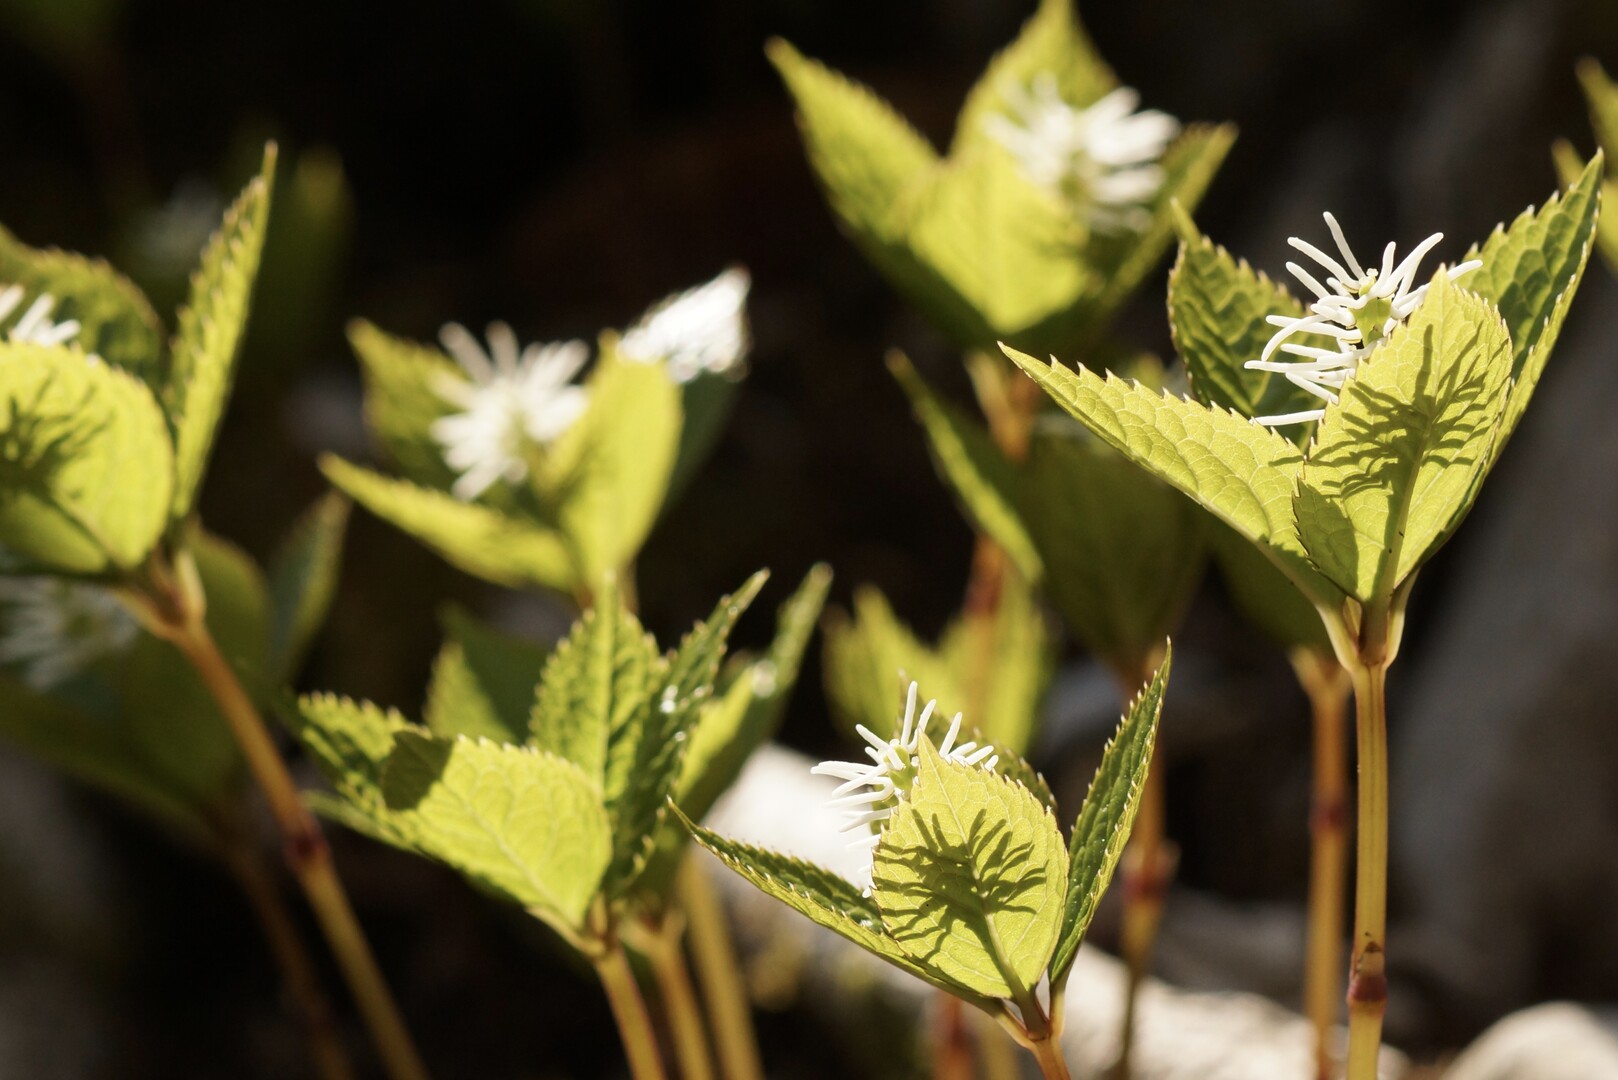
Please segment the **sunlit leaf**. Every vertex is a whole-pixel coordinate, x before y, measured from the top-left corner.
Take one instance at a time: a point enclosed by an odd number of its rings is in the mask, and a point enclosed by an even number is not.
[[[525,743],[529,735],[529,721],[546,655],[544,648],[534,642],[497,631],[453,606],[443,616],[448,637],[434,664],[423,715],[427,727],[440,737],[487,738],[500,743]]]

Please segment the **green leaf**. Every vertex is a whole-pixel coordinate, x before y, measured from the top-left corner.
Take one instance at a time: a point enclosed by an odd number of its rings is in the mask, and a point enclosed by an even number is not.
[[[382,792],[383,769],[399,735],[416,729],[394,710],[384,710],[368,702],[358,702],[326,693],[299,697],[294,706],[283,705],[279,711],[336,792],[336,800],[312,801],[324,814],[379,840],[411,851],[417,833],[410,821],[390,811]],[[347,808],[338,813],[336,806]]]
[[[875,902],[850,883],[823,867],[762,848],[731,840],[698,825],[676,807],[672,811],[697,842],[754,887],[878,957],[931,984],[987,1009],[990,1003],[931,966],[927,960],[912,957],[887,933]]]
[[[967,612],[944,629],[937,658],[953,674],[958,687],[955,708],[942,712],[946,716],[963,709],[977,732],[996,745],[1019,755],[1028,753],[1037,737],[1042,704],[1056,664],[1056,646],[1032,586],[1012,568],[1003,575],[992,615],[985,616]]]
[[[1199,233],[1185,212],[1176,207],[1176,222],[1182,236],[1179,254],[1168,280],[1168,310],[1175,347],[1185,364],[1196,397],[1204,403],[1250,416],[1276,415],[1305,410],[1318,400],[1279,374],[1244,369],[1244,363],[1258,359],[1276,329],[1265,321],[1270,314],[1299,318],[1305,309],[1287,290]]]
[[[1296,515],[1300,537],[1317,567],[1346,593],[1365,603],[1384,601],[1422,563],[1470,506],[1490,461],[1493,442],[1500,436],[1512,361],[1512,341],[1493,305],[1451,282],[1440,269],[1422,306],[1386,339],[1346,385],[1337,404],[1328,406],[1298,480]]]
[[[899,212],[904,191],[939,163],[932,145],[872,91],[801,55],[792,45],[778,38],[770,40],[766,52],[788,87],[796,106],[798,123],[809,157],[834,212],[862,244],[894,245],[901,254],[904,229]],[[885,259],[877,252],[872,252],[880,264]]]
[[[319,463],[328,479],[362,506],[416,538],[459,569],[493,583],[514,587],[538,586],[570,593],[579,581],[567,543],[559,533],[480,505],[462,502],[447,494],[386,476],[327,455]]]
[[[575,763],[611,804],[621,796],[631,777],[652,704],[652,696],[665,670],[654,643],[635,617],[621,606],[615,584],[610,579],[596,597],[595,605],[576,622],[568,637],[557,645],[543,666],[530,721],[533,745]]]
[[[1570,188],[1578,182],[1587,164],[1567,140],[1558,140],[1553,146],[1553,160],[1563,187]],[[1604,217],[1598,221],[1596,242],[1611,271],[1618,267],[1618,218]],[[1601,201],[1604,206],[1618,197],[1618,183],[1612,179],[1603,180],[1601,187]],[[1614,148],[1604,148],[1604,154],[1610,156]]]
[[[1253,545],[1218,521],[1208,521],[1206,531],[1228,593],[1242,616],[1284,649],[1305,648],[1330,655],[1332,647],[1319,612],[1287,577]]]
[[[1039,434],[1032,440],[1021,480],[1020,511],[1047,567],[1045,587],[1072,630],[1090,650],[1117,669],[1135,671],[1176,626],[1201,578],[1204,561],[1200,510],[1177,491],[1142,473],[1138,466],[1081,429],[1069,434]]]
[[[1602,148],[1610,150],[1618,147],[1618,89],[1606,74],[1601,64],[1593,58],[1587,57],[1580,61],[1576,69],[1577,76],[1588,100],[1592,124],[1597,138]]]
[[[58,572],[92,574],[135,567],[145,559],[165,529],[172,481],[172,451],[161,411],[147,386],[121,369],[91,361],[73,347],[6,344],[0,346],[0,543],[25,564]]]
[[[961,152],[989,141],[984,125],[988,117],[1006,110],[1005,94],[1008,87],[1027,87],[1037,75],[1048,73],[1056,77],[1062,99],[1079,108],[1088,106],[1117,86],[1117,78],[1105,63],[1075,17],[1072,0],[1042,0],[1036,13],[1026,23],[1015,40],[995,57],[969,93],[959,117],[951,154]]]
[[[580,928],[612,854],[610,827],[596,787],[572,762],[534,749],[464,739],[444,740],[413,732],[399,733],[382,775],[387,807],[411,821],[417,849],[457,870],[482,888],[552,917],[571,928]]]
[[[938,397],[902,353],[896,351],[889,353],[888,367],[909,397],[916,416],[927,435],[936,469],[957,497],[964,512],[977,530],[995,540],[1028,579],[1038,582],[1044,571],[1039,552],[1028,534],[1015,503],[1016,473],[1011,463],[1000,452],[985,430],[961,411]]]
[[[937,700],[944,716],[964,708],[965,695],[959,681],[962,674],[940,653],[922,642],[899,620],[881,591],[869,586],[855,590],[852,619],[834,610],[826,617],[824,666],[827,695],[842,726],[851,732],[856,724],[863,724],[881,737],[890,738],[898,733],[896,717],[901,713],[908,683],[914,679],[928,696]]]
[[[884,829],[873,860],[873,893],[887,931],[911,957],[933,965],[955,982],[985,997],[1023,999],[1038,984],[1051,958],[1061,926],[1068,859],[1055,819],[1030,791],[992,772],[944,760],[924,736],[919,742],[919,771],[908,799],[900,802]]]
[[[831,570],[823,564],[814,566],[794,594],[778,610],[776,635],[765,656],[740,666],[723,693],[703,706],[687,735],[687,746],[673,790],[673,799],[686,812],[700,821],[741,773],[749,757],[774,734],[783,715],[831,581]],[[636,886],[641,894],[665,895],[684,848],[688,832],[674,820],[661,820],[654,851]]]
[[[1129,707],[1113,740],[1108,744],[1070,837],[1066,893],[1060,936],[1050,967],[1052,986],[1061,986],[1122,855],[1137,812],[1151,762],[1160,714],[1171,667],[1172,649],[1165,644],[1164,660],[1154,676]]]
[[[722,597],[708,619],[698,623],[666,658],[628,750],[626,779],[615,797],[609,793],[609,807],[614,821],[615,855],[608,877],[614,895],[624,895],[634,887],[655,852],[657,833],[665,815],[668,798],[676,788],[689,742],[689,731],[713,697],[714,686],[731,630],[767,580],[767,571],[757,572],[735,593]]]
[[[1497,308],[1511,339],[1512,361],[1509,376],[1514,381],[1490,460],[1497,458],[1525,411],[1559,333],[1584,272],[1596,231],[1601,203],[1603,158],[1599,152],[1565,194],[1554,193],[1539,211],[1525,210],[1508,229],[1497,227],[1481,248],[1474,247],[1465,258],[1480,258],[1484,265],[1461,278],[1461,287],[1478,293]]]
[[[227,211],[222,225],[210,240],[191,279],[189,298],[178,314],[176,332],[170,347],[170,368],[165,403],[174,436],[175,454],[174,519],[190,514],[233,382],[235,362],[246,327],[252,289],[257,273],[268,215],[277,148],[267,145],[261,170]]]
[[[1160,479],[1192,498],[1251,542],[1259,545],[1314,603],[1335,606],[1341,592],[1309,564],[1293,520],[1292,501],[1302,463],[1301,451],[1285,438],[1234,413],[1157,392],[1082,368],[1072,372],[1053,361],[1048,364],[1008,348],[1006,353],[1065,409],[1104,441]]]
[[[661,511],[679,449],[681,428],[680,391],[660,365],[629,362],[618,358],[615,343],[609,338],[602,341],[601,357],[589,381],[589,409],[575,426],[578,449],[577,466],[568,477],[556,511],[558,523],[580,561],[585,583],[593,587],[609,574],[620,572],[633,562]]]
[[[48,294],[57,300],[50,317],[58,323],[76,319],[81,326],[74,340],[87,354],[94,354],[156,386],[161,384],[163,355],[162,324],[142,291],[104,261],[54,249],[34,249],[22,243],[8,231],[0,227],[0,283],[21,285],[26,292],[15,318],[41,294]]]
[[[536,643],[497,631],[452,606],[443,617],[448,638],[435,661],[423,717],[430,731],[444,737],[487,738],[495,742],[522,744],[529,739],[529,722],[546,657],[545,649]]]
[[[368,428],[403,474],[417,484],[446,492],[457,476],[445,462],[441,445],[431,437],[430,426],[454,409],[434,388],[435,380],[463,378],[458,366],[439,350],[387,334],[366,320],[354,320],[348,326],[348,339],[360,363],[364,384],[365,415]]]
[[[734,407],[741,380],[733,374],[716,374],[704,372],[679,387],[682,422],[679,445],[664,501],[665,507],[679,498],[709,459],[720,440]]]
[[[335,491],[320,498],[296,522],[270,564],[271,633],[268,662],[269,675],[277,684],[293,678],[315,636],[324,624],[337,587],[350,503]]]

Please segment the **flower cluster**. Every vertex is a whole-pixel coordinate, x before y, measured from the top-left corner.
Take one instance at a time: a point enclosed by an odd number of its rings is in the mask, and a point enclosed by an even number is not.
[[[918,718],[916,714],[918,687],[913,681],[909,684],[905,709],[896,738],[884,740],[862,725],[855,728],[868,745],[865,751],[872,763],[832,761],[819,763],[810,770],[813,774],[829,776],[845,781],[834,792],[830,806],[847,811],[843,831],[857,830],[888,819],[896,805],[905,798],[915,780],[920,742],[937,704],[929,699]],[[980,746],[970,741],[957,745],[963,715],[955,714],[938,749],[940,755],[951,762],[993,770],[1000,762],[992,746]],[[878,832],[856,839],[850,846],[874,848],[881,838]]]
[[[1421,259],[1444,238],[1442,233],[1431,234],[1395,266],[1396,244],[1387,243],[1380,268],[1364,269],[1351,250],[1336,219],[1328,211],[1323,216],[1342,257],[1342,262],[1296,236],[1288,239],[1289,244],[1318,263],[1328,273],[1324,285],[1295,261],[1286,267],[1316,297],[1302,317],[1271,315],[1266,321],[1280,328],[1266,345],[1259,359],[1246,362],[1246,368],[1283,374],[1290,382],[1328,403],[1336,403],[1338,391],[1385,338],[1423,303],[1430,285],[1413,287]],[[1271,427],[1321,420],[1324,408],[1254,418],[1254,422]],[[1452,280],[1480,267],[1482,262],[1472,259],[1446,271]],[[1287,340],[1298,334],[1316,335],[1330,343],[1301,344]],[[1295,361],[1271,361],[1277,351],[1301,358]]]
[[[573,381],[591,355],[588,346],[581,340],[531,344],[520,349],[512,327],[499,321],[487,328],[487,350],[460,324],[445,325],[439,338],[462,372],[444,372],[433,388],[455,411],[434,421],[429,432],[442,449],[446,463],[459,474],[451,493],[464,501],[475,501],[497,482],[519,483],[528,476],[530,451],[553,443],[583,415],[588,405],[588,391]],[[733,267],[706,284],[661,301],[624,335],[618,350],[624,360],[664,364],[671,380],[683,384],[705,373],[730,374],[736,370],[750,345],[744,310],[750,281],[745,270]]]
[[[10,342],[46,345],[58,345],[73,341],[80,329],[80,322],[71,319],[53,323],[50,317],[56,302],[51,294],[40,294],[5,333]],[[9,319],[25,299],[25,289],[19,284],[13,284],[0,289],[0,324]]]
[[[1085,206],[1091,225],[1103,232],[1141,231],[1151,219],[1144,206],[1162,187],[1165,176],[1159,161],[1181,127],[1173,117],[1156,110],[1137,111],[1140,96],[1131,88],[1119,87],[1082,110],[1063,99],[1056,77],[1048,72],[1035,76],[1028,87],[1013,83],[1003,93],[1012,115],[996,114],[985,119],[985,131],[1010,152],[1031,184]]]
[[[139,631],[136,621],[117,598],[105,588],[48,577],[0,577],[0,604],[6,616],[0,622],[0,664],[13,666],[24,683],[40,693],[58,686],[102,657],[117,654],[132,645]]]
[[[626,359],[643,363],[665,362],[670,378],[684,385],[702,374],[728,375],[735,372],[748,351],[750,340],[744,311],[751,280],[746,270],[734,266],[709,282],[663,300],[645,313],[640,321],[623,335],[618,351]]]

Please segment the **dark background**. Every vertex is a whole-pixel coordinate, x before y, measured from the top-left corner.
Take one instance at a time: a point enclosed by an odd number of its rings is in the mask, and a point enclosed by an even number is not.
[[[660,3],[15,0],[0,4],[0,220],[27,241],[107,254],[163,297],[178,289],[176,271],[141,241],[178,190],[181,208],[231,197],[269,135],[290,159],[340,164],[352,201],[329,219],[329,285],[264,296],[202,508],[211,527],[263,558],[322,483],[312,460],[324,448],[365,455],[357,374],[341,332],[352,315],[425,340],[445,321],[510,320],[524,339],[584,336],[631,321],[649,303],[740,261],[754,273],[752,369],[716,458],[654,534],[640,567],[646,621],[667,636],[761,564],[776,570],[770,604],[818,558],[836,568],[838,601],[857,583],[876,582],[915,626],[931,634],[958,605],[971,543],[880,356],[896,344],[964,400],[965,380],[951,351],[840,238],[804,163],[786,98],[761,49],[774,34],[874,87],[941,144],[966,88],[1033,6],[989,1]],[[1149,105],[1187,119],[1236,121],[1242,135],[1197,217],[1208,234],[1277,273],[1288,234],[1316,235],[1320,209],[1335,210],[1361,252],[1446,231],[1445,258],[1554,188],[1548,145],[1558,135],[1593,148],[1572,63],[1588,53],[1618,64],[1618,7],[1598,0],[1092,3],[1082,15],[1104,55]],[[0,1076],[282,1076],[302,1066],[247,912],[215,871],[119,809],[9,755],[0,771]],[[619,1066],[603,1001],[541,934],[430,866],[341,835],[337,858],[438,1077],[606,1076]],[[1164,729],[1185,886],[1197,894],[1285,910],[1302,895],[1308,730],[1283,660],[1235,620],[1210,584],[1179,643],[1184,733]],[[1613,950],[1588,946],[1593,923],[1611,922],[1610,876],[1588,873],[1594,840],[1563,891],[1528,891],[1478,940],[1446,923],[1444,891],[1394,888],[1396,959],[1400,918],[1461,940],[1463,958],[1499,947],[1522,957],[1501,984],[1481,993],[1444,960],[1395,972],[1394,1035],[1427,1054],[1458,1044],[1507,1008],[1551,996],[1618,999]],[[436,609],[450,598],[537,633],[557,631],[560,612],[471,582],[376,520],[356,514],[338,608],[302,682],[416,710],[437,640]],[[1422,663],[1454,611],[1513,572],[1465,532],[1424,580],[1393,699],[1397,726],[1404,668],[1419,705]],[[1595,676],[1569,755],[1597,754],[1591,820],[1555,818],[1570,833],[1606,836],[1615,817],[1610,712]],[[845,1073],[806,1012],[764,1015],[767,1059],[785,1076]],[[1598,325],[1615,304],[1606,269],[1594,262],[1567,338],[1584,337],[1590,365],[1611,365]],[[804,750],[836,746],[811,663],[782,736]],[[1121,337],[1168,355],[1160,269],[1119,323]],[[1535,408],[1523,431],[1553,459],[1582,436]],[[1456,814],[1503,835],[1522,820],[1476,793]],[[1571,483],[1508,459],[1498,485],[1508,491]],[[1507,495],[1490,489],[1478,529],[1508,529]],[[1496,863],[1479,868],[1479,890],[1514,876],[1505,838]],[[1596,370],[1553,363],[1545,394]],[[1094,730],[1056,725],[1053,747],[1083,746]],[[1596,618],[1583,671],[1612,651]],[[1443,744],[1445,711],[1435,708],[1426,729]],[[1062,686],[1088,686],[1080,657]],[[1587,500],[1612,502],[1611,482]]]

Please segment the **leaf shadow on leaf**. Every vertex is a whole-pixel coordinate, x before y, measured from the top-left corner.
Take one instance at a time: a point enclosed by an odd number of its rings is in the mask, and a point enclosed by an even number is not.
[[[405,768],[397,767],[402,763],[396,758],[403,746],[402,741],[396,742],[393,754],[384,765],[382,773],[382,794],[388,809],[396,812],[413,810],[423,801],[431,789],[441,780],[456,747],[453,742],[425,737],[409,738],[410,759]]]
[[[1466,425],[1438,424],[1444,413],[1462,414],[1478,401],[1485,389],[1485,371],[1480,365],[1424,365],[1410,401],[1360,382],[1345,391],[1358,407],[1339,408],[1326,441],[1311,448],[1300,480],[1320,497],[1313,510],[1321,515],[1330,534],[1345,535],[1365,531],[1352,518],[1344,503],[1372,490],[1385,490],[1402,509],[1387,516],[1380,542],[1384,551],[1394,552],[1406,528],[1411,492],[1397,489],[1413,487],[1417,469],[1475,468],[1479,457],[1462,452],[1472,440]],[[1480,345],[1482,327],[1473,325],[1465,343],[1452,354],[1471,357]],[[1436,326],[1423,328],[1423,351],[1430,356],[1440,353]],[[1357,552],[1341,552],[1349,570],[1357,574]]]
[[[87,384],[78,402],[59,416],[47,416],[42,406],[58,377],[54,372],[40,383],[32,399],[25,405],[15,398],[7,401],[7,411],[0,434],[0,484],[11,489],[46,489],[54,472],[99,437],[111,422],[111,414],[103,415],[95,423],[66,422],[67,415],[82,418],[90,415],[96,388]],[[56,430],[46,434],[44,427],[50,419],[57,421]]]
[[[1011,867],[1027,867],[1032,860],[1033,840],[1014,846],[1009,821],[990,817],[988,808],[979,810],[965,829],[962,843],[950,843],[937,817],[929,821],[916,814],[914,824],[923,843],[883,856],[905,870],[907,880],[894,880],[878,868],[875,883],[880,890],[915,901],[915,907],[899,912],[884,904],[884,919],[891,935],[922,963],[931,963],[954,934],[963,931],[988,943],[995,940],[989,917],[1013,913],[1035,916],[1040,908],[1018,899],[1045,886],[1047,874],[1040,868],[1013,874]],[[984,866],[990,876],[980,877],[973,864]],[[925,952],[910,946],[925,945]]]

